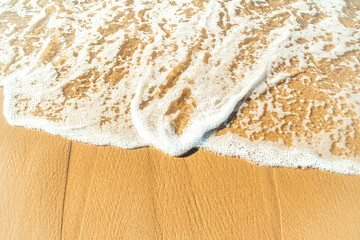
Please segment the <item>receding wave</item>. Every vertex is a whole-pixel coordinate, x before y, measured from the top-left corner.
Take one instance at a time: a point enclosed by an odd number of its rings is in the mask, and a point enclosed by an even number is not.
[[[125,148],[153,146],[169,154],[178,156],[198,147],[222,154],[241,157],[265,166],[310,167],[347,174],[360,174],[360,5],[356,1],[328,0],[308,1],[295,0],[287,1],[202,0],[174,1],[27,1],[13,1],[0,4],[0,84],[4,84],[5,102],[4,112],[9,123],[39,129],[76,140],[101,145],[108,144]]]

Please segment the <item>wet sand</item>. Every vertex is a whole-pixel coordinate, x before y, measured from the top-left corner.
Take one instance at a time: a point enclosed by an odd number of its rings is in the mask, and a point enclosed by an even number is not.
[[[360,177],[336,174],[313,169],[293,169],[260,167],[241,159],[221,156],[201,150],[184,158],[171,157],[153,148],[143,148],[135,150],[126,150],[105,146],[94,146],[72,141],[44,132],[9,126],[1,113],[0,123],[0,239],[260,239],[360,239],[360,233],[360,196]],[[0,102],[3,103],[3,89],[0,89]]]

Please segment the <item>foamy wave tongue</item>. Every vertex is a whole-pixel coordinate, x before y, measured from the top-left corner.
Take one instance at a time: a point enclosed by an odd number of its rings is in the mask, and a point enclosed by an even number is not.
[[[152,89],[156,86],[153,81],[154,75],[153,69],[147,72],[142,75],[143,81],[139,85],[131,105],[132,119],[135,126],[141,136],[151,142],[152,145],[171,155],[182,155],[192,148],[200,146],[204,140],[205,134],[214,129],[226,121],[231,113],[235,111],[236,106],[248,97],[257,86],[262,83],[270,72],[273,64],[279,57],[281,50],[281,45],[289,36],[289,32],[285,31],[282,36],[280,36],[263,51],[261,57],[256,64],[249,69],[244,70],[244,77],[236,82],[232,82],[231,75],[227,75],[223,73],[235,59],[231,59],[228,63],[224,63],[218,67],[210,67],[204,66],[203,60],[194,56],[191,60],[185,59],[179,64],[175,68],[163,81],[159,81],[159,84],[165,82],[165,85],[160,85],[160,89],[167,84],[170,85],[177,77],[176,81],[185,81],[190,79],[192,85],[184,88],[174,87],[164,96],[160,93],[156,93],[152,95],[146,94],[150,87]],[[221,85],[217,82],[221,77],[221,83],[227,82],[232,88],[226,89],[221,89],[220,93],[216,91]],[[218,47],[219,53],[227,52],[231,51],[226,44]],[[224,40],[224,42],[237,42],[236,35]],[[214,77],[209,79],[209,75]],[[157,79],[161,80],[161,76]],[[189,83],[179,85],[184,85]]]
[[[360,174],[360,129],[359,125],[360,101],[359,85],[360,31],[359,4],[353,1],[279,1],[203,0],[169,1],[24,1],[8,1],[0,5],[0,82],[5,88],[5,115],[11,124],[36,128],[77,140],[97,144],[109,144],[126,148],[131,148],[152,145],[172,155],[180,155],[194,147],[200,147],[224,154],[243,157],[251,161],[266,165],[314,167],[343,173]]]

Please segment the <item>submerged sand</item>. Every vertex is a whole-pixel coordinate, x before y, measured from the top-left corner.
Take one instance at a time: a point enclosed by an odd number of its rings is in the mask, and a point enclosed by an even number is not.
[[[355,1],[209,1],[107,1],[65,2],[9,1],[0,5],[1,33],[0,80],[5,88],[5,115],[11,124],[40,129],[73,139],[94,144],[108,144],[125,148],[131,148],[152,145],[172,155],[181,155],[195,146],[223,154],[240,157],[264,165],[294,167],[313,167],[341,173],[360,174],[360,94],[359,90],[360,52],[360,5]]]

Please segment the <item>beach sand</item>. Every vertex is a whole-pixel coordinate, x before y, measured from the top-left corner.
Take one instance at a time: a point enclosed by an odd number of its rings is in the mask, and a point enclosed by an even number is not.
[[[96,146],[78,142],[44,132],[9,125],[3,115],[4,93],[0,88],[0,239],[360,239],[360,176],[341,175],[314,169],[295,169],[262,167],[239,158],[224,156],[201,150],[189,154],[185,157],[172,157],[152,147],[127,150],[110,146]],[[307,146],[319,156],[356,158],[360,156],[358,108],[360,103],[352,100],[359,91],[356,79],[359,68],[351,67],[359,56],[360,52],[356,48],[328,62],[326,58],[317,61],[310,53],[309,60],[316,68],[307,68],[305,72],[298,69],[299,62],[293,59],[290,66],[279,65],[276,71],[289,73],[292,80],[279,82],[262,93],[247,99],[236,118],[226,127],[219,127],[216,137],[232,134],[253,142],[261,140],[289,147],[300,147]],[[56,33],[42,54],[41,63],[50,63],[67,73],[65,62],[70,59],[60,54],[62,47],[76,59],[78,52],[68,51],[74,42],[73,35],[60,28],[58,35],[66,40],[58,42]],[[170,115],[182,110],[173,123],[176,134],[182,134],[196,105],[189,88],[185,88],[181,96],[173,101],[165,115]],[[63,86],[62,92],[67,100],[72,99],[77,105],[88,92],[91,81],[101,80],[98,72],[89,72]],[[129,103],[122,109],[114,96],[114,116],[105,114],[98,126],[117,130],[135,127],[129,122],[116,125],[120,110],[129,115]],[[33,38],[24,30],[24,37],[14,37],[14,41],[4,41],[22,47],[25,55],[29,56],[43,44],[34,44],[43,38]],[[116,61],[104,77],[111,93],[114,86],[127,74],[122,67],[123,61]],[[64,113],[58,110],[56,104],[50,104],[50,114],[38,107],[35,115],[56,122],[64,118]],[[34,36],[41,36],[48,25],[49,17],[57,9],[49,7],[45,18],[38,21],[31,29]],[[118,55],[125,59],[132,56],[140,42],[136,38],[121,45]],[[7,11],[2,17],[17,26],[14,31],[20,34],[28,20]],[[169,84],[178,79],[182,71],[189,67],[189,56],[186,61],[177,65],[168,75]],[[343,10],[347,17],[339,20],[345,27],[354,28],[352,1]],[[14,58],[4,57],[12,68],[4,67],[5,75],[16,70],[18,62],[28,59],[16,55]],[[311,19],[309,15],[298,16],[299,25],[305,25],[325,17],[320,14]],[[20,113],[28,111],[27,98],[15,97],[19,102],[14,105]],[[101,35],[110,37],[120,25],[107,28],[99,28]],[[256,33],[257,37],[246,41],[252,43],[267,38],[267,34]],[[271,23],[285,21],[289,17],[286,13],[275,17]],[[297,167],[297,159],[290,158],[286,160],[287,166]],[[101,67],[104,61],[90,52],[90,62],[95,59]],[[168,90],[169,85],[160,85],[160,99]],[[324,45],[324,52],[331,52],[335,45]],[[322,40],[333,41],[332,34],[328,33]],[[280,1],[269,1],[274,8],[279,7]],[[269,163],[259,158],[247,160],[254,162]],[[160,51],[152,53],[151,58],[161,57]],[[223,28],[232,27],[222,23],[223,15],[218,25]],[[248,51],[250,64],[254,56],[252,51]],[[204,58],[204,63],[209,64],[209,52]],[[201,7],[204,1],[193,1]],[[139,30],[149,31],[145,24]],[[108,44],[99,40],[95,45]],[[320,75],[328,75],[319,82]],[[35,86],[34,97],[39,91]],[[124,24],[131,18],[125,17]],[[112,21],[118,22],[116,15]],[[348,43],[348,47],[358,43]],[[105,97],[104,104],[110,99]],[[30,121],[33,127],[37,124]]]
[[[94,146],[69,140],[43,132],[8,125],[1,113],[0,123],[0,239],[360,239],[360,206],[359,202],[360,190],[360,177],[336,174],[313,169],[294,169],[261,167],[238,158],[225,157],[200,150],[186,157],[180,158],[171,157],[153,148],[144,148],[133,150],[128,150],[107,146]],[[0,89],[0,102],[3,103],[3,89]]]

